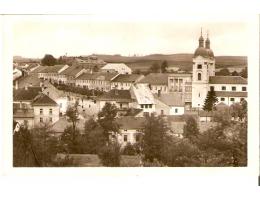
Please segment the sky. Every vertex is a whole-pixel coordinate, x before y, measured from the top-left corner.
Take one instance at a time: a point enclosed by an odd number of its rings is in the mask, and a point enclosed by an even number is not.
[[[168,20],[164,21],[122,20],[93,19],[88,17],[78,17],[68,16],[64,17],[48,16],[28,16],[16,18],[12,21],[13,27],[12,35],[13,55],[34,58],[41,58],[46,54],[51,54],[57,57],[63,55],[74,56],[96,54],[119,54],[127,56],[132,55],[142,55],[155,54],[193,53],[198,45],[198,39],[200,35],[200,30],[202,26],[204,39],[208,31],[211,42],[211,47],[216,56],[222,55],[243,56],[247,56],[247,47],[248,31],[246,22],[233,21],[214,21],[210,22],[206,21],[172,21]]]

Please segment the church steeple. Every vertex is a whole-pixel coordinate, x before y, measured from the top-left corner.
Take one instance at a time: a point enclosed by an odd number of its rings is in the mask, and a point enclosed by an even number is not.
[[[202,27],[201,29],[201,35],[199,39],[199,47],[204,47],[204,39],[202,35]]]
[[[205,42],[205,45],[206,49],[210,49],[210,43],[209,34],[207,30],[207,38]]]

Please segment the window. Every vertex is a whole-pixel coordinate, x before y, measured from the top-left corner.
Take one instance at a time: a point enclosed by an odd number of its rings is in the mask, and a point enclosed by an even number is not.
[[[146,103],[145,108],[148,108],[148,105]]]
[[[232,91],[236,91],[236,87],[234,85],[232,88]]]
[[[198,66],[197,64],[197,69],[202,69],[202,65],[200,63]]]
[[[40,122],[42,123],[43,122],[43,118],[41,116],[40,118]]]
[[[43,114],[43,109],[41,107],[40,112],[40,114]]]
[[[200,97],[200,93],[199,92],[198,97]]]
[[[230,101],[234,101],[234,98],[230,98]]]
[[[52,109],[49,109],[49,114],[52,115]]]
[[[198,79],[200,82],[201,78],[201,73],[198,73]]]
[[[139,142],[141,139],[141,135],[142,134],[138,133],[136,135],[136,142]]]
[[[247,91],[247,88],[246,87],[242,87],[242,91]]]
[[[222,91],[225,91],[226,90],[226,86],[222,86]]]
[[[244,98],[240,98],[240,100],[241,102],[245,100]]]
[[[173,83],[173,79],[170,79],[170,83]]]
[[[51,118],[50,116],[49,121],[52,122],[52,117]]]
[[[152,104],[149,104],[149,108],[152,108]]]
[[[225,98],[221,98],[221,101],[225,101]]]
[[[178,113],[178,108],[175,108],[175,113]]]
[[[122,103],[120,103],[120,107],[122,110]]]
[[[141,108],[144,108],[144,105],[141,105]]]
[[[214,86],[210,86],[210,90],[213,91],[214,91]]]
[[[124,135],[124,139],[123,137],[125,143],[126,141],[127,143],[127,135]]]

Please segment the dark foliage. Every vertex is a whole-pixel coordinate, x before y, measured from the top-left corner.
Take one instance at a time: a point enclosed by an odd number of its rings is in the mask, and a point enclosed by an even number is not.
[[[111,142],[101,148],[98,155],[100,159],[103,166],[112,167],[119,167],[120,165],[121,153],[120,148],[121,148],[119,144],[115,142]]]
[[[52,66],[56,64],[57,64],[57,62],[56,58],[55,58],[51,55],[50,54],[46,54],[42,60],[41,59],[41,64],[45,66]]]

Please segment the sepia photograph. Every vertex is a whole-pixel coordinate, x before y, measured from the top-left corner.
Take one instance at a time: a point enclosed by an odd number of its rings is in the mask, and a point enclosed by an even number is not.
[[[97,20],[83,16],[47,16],[31,15],[29,16],[12,16],[12,39],[13,99],[13,167],[246,167],[248,163],[247,149],[248,97],[248,27],[245,21],[229,21],[225,22],[207,21],[186,21],[181,23],[174,21],[143,21]]]

